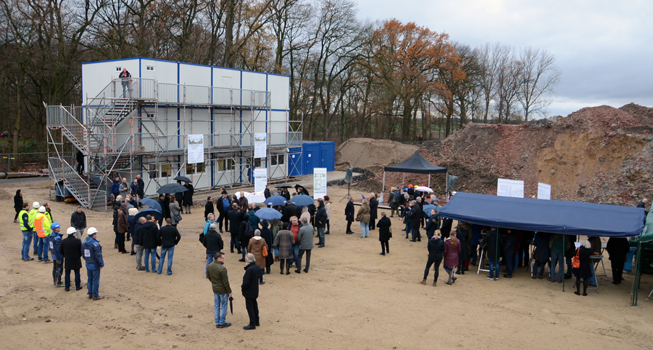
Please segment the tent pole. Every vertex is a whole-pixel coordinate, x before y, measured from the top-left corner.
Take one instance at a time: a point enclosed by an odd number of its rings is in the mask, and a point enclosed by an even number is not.
[[[494,273],[495,275],[495,280],[499,278],[497,270],[500,271],[500,268],[496,268],[498,267],[499,251],[498,247],[499,243],[500,230],[497,226],[496,242],[495,251],[495,264],[494,266],[490,268],[490,270],[494,269],[495,270],[490,272],[491,274]]]
[[[562,268],[563,276],[562,281],[563,290],[561,291],[565,292],[565,278],[566,272],[565,268],[566,258],[564,257],[566,250],[566,237],[567,236],[563,235],[563,251]]]
[[[383,173],[383,180],[382,189],[381,193],[384,193],[385,188],[384,183],[385,185],[385,170]]]
[[[405,171],[403,174],[402,183],[402,187],[406,186],[405,185]]]
[[[631,306],[637,306],[638,292],[640,285],[640,273],[641,255],[641,242],[639,240],[636,253],[636,259],[634,272],[635,276],[633,284],[633,290],[631,294]]]
[[[428,186],[430,189],[430,185],[431,175],[429,172],[428,177]]]

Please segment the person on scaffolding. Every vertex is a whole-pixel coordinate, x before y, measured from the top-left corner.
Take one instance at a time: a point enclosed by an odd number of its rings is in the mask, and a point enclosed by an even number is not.
[[[127,91],[128,89],[129,91],[129,98],[131,98],[131,91],[130,87],[131,75],[124,66],[122,72],[118,75],[121,80],[123,92],[123,98],[128,98]]]

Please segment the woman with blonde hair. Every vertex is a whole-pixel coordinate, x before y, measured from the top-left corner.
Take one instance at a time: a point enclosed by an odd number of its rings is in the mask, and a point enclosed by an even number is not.
[[[436,230],[431,238],[429,239],[427,247],[429,253],[423,279],[420,283],[425,285],[429,272],[431,265],[435,265],[434,268],[434,279],[433,286],[436,286],[439,275],[439,268],[442,261],[443,257],[444,244],[441,239],[441,234],[439,230]]]
[[[454,270],[458,265],[459,262],[458,255],[461,249],[461,244],[456,236],[456,232],[451,232],[449,239],[446,240],[444,244],[444,268],[447,272],[449,276],[449,280],[445,283],[450,285],[454,283],[457,278],[455,277]]]
[[[311,222],[311,217],[310,215],[308,206],[304,206],[303,208],[302,206],[302,211],[300,216],[299,219],[300,223],[302,219],[302,218],[306,218],[308,220],[305,222]]]
[[[573,272],[576,276],[576,292],[573,292],[577,295],[580,295],[580,282],[583,278],[583,296],[587,296],[587,289],[589,280],[592,276],[590,257],[592,254],[591,243],[587,240],[583,240],[580,247],[575,252],[573,259],[580,259],[580,266],[577,268],[573,268]]]
[[[361,238],[365,238],[369,237],[369,225],[371,217],[370,212],[370,208],[368,204],[366,199],[363,199],[361,207],[357,213],[357,217],[361,217],[360,225],[361,227]]]

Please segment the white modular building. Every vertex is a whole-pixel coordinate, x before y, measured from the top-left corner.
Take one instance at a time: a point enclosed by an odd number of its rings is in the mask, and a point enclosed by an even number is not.
[[[176,176],[185,176],[191,179],[196,189],[251,185],[253,168],[266,168],[269,180],[286,178],[299,173],[288,159],[302,156],[290,150],[302,145],[302,122],[289,120],[290,77],[272,74],[138,57],[134,58],[83,63],[81,88],[83,99],[81,106],[47,106],[47,126],[50,176],[59,186],[58,191],[71,193],[84,207],[99,209],[106,205],[112,179],[116,177],[127,178],[130,182],[138,173],[143,177],[146,196],[154,195],[160,186],[175,182]],[[188,135],[202,135],[204,149],[202,162],[196,163],[188,162]],[[265,156],[254,157],[255,135],[264,140]],[[75,160],[83,154],[85,167],[81,173],[75,170]],[[130,73],[131,78],[120,78],[123,69]]]

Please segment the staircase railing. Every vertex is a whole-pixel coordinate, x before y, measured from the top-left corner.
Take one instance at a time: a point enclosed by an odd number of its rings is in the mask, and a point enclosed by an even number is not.
[[[88,209],[91,209],[90,190],[88,183],[64,160],[57,157],[52,157],[48,159],[49,167],[52,177],[55,181],[59,181],[63,180],[65,188],[69,190],[82,206]]]

